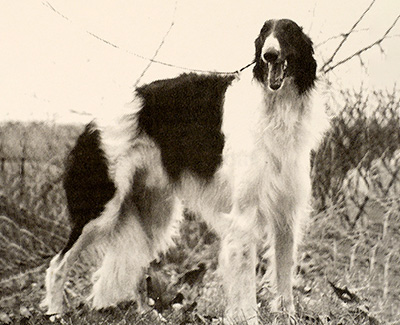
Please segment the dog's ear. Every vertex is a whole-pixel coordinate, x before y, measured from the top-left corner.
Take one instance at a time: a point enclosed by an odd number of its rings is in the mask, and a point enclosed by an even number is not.
[[[300,93],[302,93],[309,89],[313,87],[316,77],[317,63],[314,57],[313,43],[310,37],[305,34],[301,29],[300,33],[297,33],[298,36],[296,38],[298,43],[297,46],[297,56],[295,70],[297,70],[295,82],[299,89]]]
[[[260,57],[261,50],[265,39],[261,34],[255,39],[254,45],[255,43],[255,55],[256,59]]]
[[[263,82],[264,82],[264,75],[263,68],[261,62],[261,54],[262,50],[265,40],[270,33],[273,25],[273,20],[269,20],[264,23],[264,24],[260,31],[259,35],[255,40],[254,45],[255,43],[255,53],[254,62],[256,63],[253,69],[254,76],[258,81]]]
[[[265,40],[269,34],[273,24],[273,20],[269,20],[267,21],[266,21],[260,31],[259,35],[256,39],[254,43],[255,43],[255,50],[256,50],[255,54],[255,58],[256,60],[260,57],[262,48],[264,44]]]
[[[313,43],[310,37],[307,35],[302,31],[301,35],[302,41],[303,42],[302,51],[305,54],[301,56],[306,59],[307,62],[306,62],[305,66],[308,71],[309,74],[315,76],[317,65],[316,61],[313,55],[314,55]]]
[[[255,43],[255,55],[254,59],[255,65],[253,69],[253,72],[255,79],[262,83],[264,82],[264,75],[263,68],[261,62],[261,53],[265,38],[261,32],[260,35],[256,38]]]
[[[266,38],[261,32],[260,35],[256,38],[254,43],[255,45],[255,60],[257,60],[259,59],[261,55],[261,51],[265,40]]]
[[[301,28],[302,32],[301,34],[302,38],[303,41],[306,45],[304,49],[308,51],[309,53],[314,54],[313,43],[310,37],[304,33],[303,28]]]

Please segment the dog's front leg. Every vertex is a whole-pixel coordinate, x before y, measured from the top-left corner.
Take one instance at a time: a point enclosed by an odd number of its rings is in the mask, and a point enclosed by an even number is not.
[[[295,249],[293,230],[290,226],[278,226],[277,224],[275,231],[275,274],[277,295],[272,303],[271,310],[274,312],[286,312],[291,315],[295,315],[295,310],[293,301],[292,284]]]
[[[256,232],[255,221],[256,217],[255,212],[251,213],[248,211],[240,213],[233,213],[231,226],[227,227],[222,235],[220,262],[220,268],[223,281],[225,294],[227,302],[225,318],[226,322],[234,324],[244,322],[247,324],[258,324],[257,315],[256,290],[256,277],[255,273],[256,257]]]

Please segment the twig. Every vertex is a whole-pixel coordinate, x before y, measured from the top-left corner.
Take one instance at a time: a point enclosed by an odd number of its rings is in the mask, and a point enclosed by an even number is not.
[[[359,50],[345,58],[333,65],[325,69],[323,69],[326,65],[323,66],[320,70],[321,72],[326,73],[332,70],[346,62],[357,56],[359,56],[364,52],[374,47],[375,46],[380,46],[383,41],[387,38],[387,36],[394,27],[400,18],[400,15],[396,17],[396,18],[392,24],[386,31],[381,38]]]
[[[319,71],[324,72],[326,67],[331,63],[345,42],[346,42],[348,38],[367,13],[371,8],[375,2],[377,0],[373,0],[370,4],[361,15],[359,18],[353,25],[348,32],[343,34],[343,38],[342,40],[334,51],[330,58],[327,60],[321,68]]]
[[[71,23],[73,22],[68,18],[68,17],[64,15],[53,7],[48,1],[42,1],[42,3],[45,7],[46,6],[56,13],[64,19]]]
[[[340,300],[344,301],[346,303],[353,302],[357,303],[360,302],[361,299],[355,294],[349,291],[349,290],[347,287],[341,288],[336,285],[332,282],[328,280],[328,282],[332,288],[334,292]]]
[[[173,27],[175,23],[175,17],[177,9],[177,5],[178,1],[176,0],[173,14],[170,26],[169,27],[162,39],[158,47],[149,61],[147,65],[140,75],[136,81],[134,85],[134,89],[138,85],[140,81],[153,63],[158,54],[165,42],[165,41]]]
[[[114,48],[134,56],[143,60],[150,61],[148,62],[154,63],[165,66],[181,70],[202,73],[210,73],[226,75],[231,74],[236,74],[237,72],[243,70],[231,71],[216,71],[192,68],[177,65],[161,61],[154,59],[156,55],[152,58],[149,58],[129,50],[123,48],[97,35],[90,31],[84,30],[85,33],[110,46],[114,47]],[[43,1],[42,4],[64,19],[70,23],[73,23],[73,21],[54,8],[48,1]]]
[[[340,33],[340,34],[333,36],[332,36],[321,42],[315,45],[315,48],[319,48],[320,46],[324,45],[330,41],[333,40],[340,38],[345,38],[348,33]],[[370,28],[362,28],[364,29],[353,30],[353,33],[361,32],[370,30],[368,29]]]
[[[88,112],[84,111],[77,111],[73,109],[70,109],[69,111],[74,114],[82,115],[83,117],[83,115],[87,116],[91,116],[92,114]]]

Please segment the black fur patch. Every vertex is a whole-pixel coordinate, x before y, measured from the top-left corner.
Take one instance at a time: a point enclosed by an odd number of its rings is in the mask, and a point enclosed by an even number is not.
[[[265,40],[272,32],[278,40],[282,51],[281,55],[283,59],[286,59],[288,63],[287,70],[288,75],[293,76],[295,84],[301,94],[311,89],[314,85],[316,78],[316,69],[317,65],[313,55],[314,53],[311,40],[296,23],[288,19],[283,19],[279,20],[268,20],[262,28],[258,37],[255,42],[256,53],[255,54],[255,60],[256,64],[253,70],[255,78],[262,83],[266,82],[267,70],[266,64],[261,60],[261,53]]]
[[[96,130],[93,124],[88,124],[84,131],[79,137],[75,146],[68,157],[64,182],[64,187],[66,194],[69,213],[72,226],[72,230],[66,247],[63,249],[62,254],[68,251],[81,234],[83,228],[89,221],[98,217],[102,212],[106,204],[113,196],[116,189],[114,184],[108,174],[108,170],[107,161],[100,146],[100,132]]]
[[[171,179],[176,181],[184,170],[189,171],[204,179],[211,179],[222,160],[222,152],[224,145],[224,137],[221,131],[224,96],[227,88],[235,77],[230,76],[208,75],[199,75],[191,73],[182,75],[174,79],[160,80],[141,87],[136,90],[137,94],[142,98],[144,103],[138,119],[139,128],[151,137],[160,147],[163,165]]]

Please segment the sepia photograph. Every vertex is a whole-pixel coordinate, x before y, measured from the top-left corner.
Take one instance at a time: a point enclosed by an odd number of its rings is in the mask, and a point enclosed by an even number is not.
[[[0,306],[0,324],[169,324],[173,325],[342,324],[400,325],[400,69],[400,3],[396,0],[307,0],[297,1],[247,0],[106,0],[74,2],[58,0],[4,1],[0,6]]]

